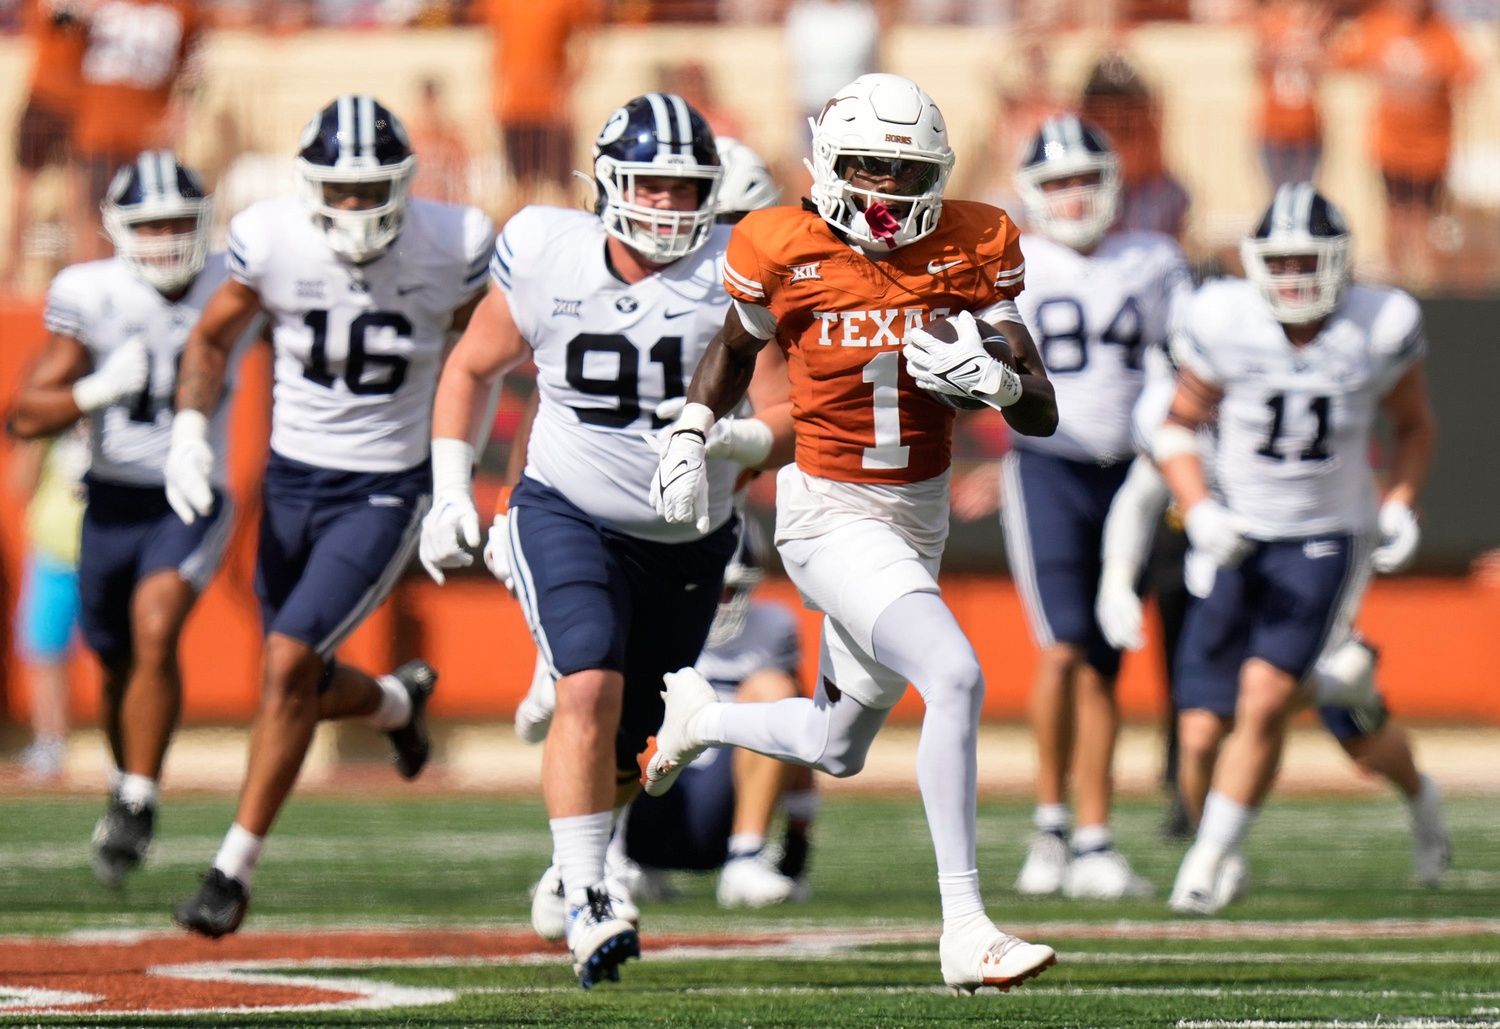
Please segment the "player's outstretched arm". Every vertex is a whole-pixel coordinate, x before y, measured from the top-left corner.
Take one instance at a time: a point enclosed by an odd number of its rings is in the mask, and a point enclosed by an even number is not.
[[[1392,451],[1385,493],[1378,519],[1380,541],[1371,558],[1375,569],[1383,574],[1402,570],[1415,557],[1420,538],[1420,527],[1414,510],[1418,494],[1429,473],[1435,446],[1436,424],[1427,389],[1424,365],[1419,361],[1405,372],[1383,399],[1382,407],[1391,423]]]
[[[1003,321],[996,326],[1004,337],[1019,365],[1021,392],[1019,400],[1002,408],[1002,414],[1010,427],[1024,436],[1049,436],[1055,433],[1059,421],[1054,388],[1047,376],[1045,368],[1033,339],[1024,324],[1014,321]]]
[[[213,511],[214,499],[212,481],[215,458],[209,439],[210,415],[219,402],[233,345],[263,308],[257,290],[235,279],[227,279],[213,294],[190,333],[182,351],[170,445],[163,471],[166,499],[182,521],[189,524]]]
[[[463,333],[444,364],[435,395],[432,428],[433,505],[423,522],[419,556],[430,576],[439,583],[446,581],[443,570],[469,566],[481,542],[478,515],[472,496],[472,473],[476,441],[481,435],[490,400],[505,373],[530,357],[530,348],[515,323],[503,291],[492,287],[463,320]]]
[[[759,355],[771,337],[763,338],[754,334],[745,326],[735,305],[730,305],[724,325],[710,342],[694,373],[687,392],[688,405],[700,404],[710,408],[714,419],[722,417],[735,408],[746,395],[753,379]]]
[[[141,391],[146,385],[149,369],[143,346],[128,344],[115,353],[123,353],[128,347],[137,352],[130,355],[135,367],[126,369],[122,363],[105,362],[105,367],[91,374],[92,362],[87,348],[70,336],[53,333],[15,401],[7,422],[9,432],[18,438],[29,439],[51,435],[64,430],[83,415]]]

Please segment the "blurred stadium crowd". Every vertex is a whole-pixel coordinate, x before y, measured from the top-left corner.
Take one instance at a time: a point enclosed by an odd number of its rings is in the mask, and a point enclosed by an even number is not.
[[[482,127],[454,114],[453,92],[476,87],[435,72],[391,91],[419,97],[416,110],[400,104],[422,161],[416,194],[477,203],[501,218],[533,197],[573,199],[571,173],[589,133],[572,95],[588,67],[593,37],[625,28],[709,24],[781,27],[795,115],[815,113],[828,91],[863,71],[888,69],[894,27],[971,25],[994,33],[1003,47],[987,82],[977,82],[972,106],[988,118],[977,159],[959,162],[955,192],[1016,208],[1009,181],[1018,146],[1049,115],[1073,109],[1109,132],[1122,153],[1127,190],[1124,225],[1168,231],[1212,271],[1245,227],[1189,216],[1204,174],[1240,175],[1214,147],[1163,116],[1182,80],[1164,83],[1132,53],[1132,38],[1173,22],[1215,26],[1253,38],[1254,128],[1265,187],[1318,175],[1327,132],[1350,130],[1322,110],[1328,75],[1358,78],[1372,94],[1363,145],[1379,178],[1368,205],[1381,211],[1380,239],[1403,241],[1362,255],[1362,273],[1422,291],[1488,292],[1500,268],[1496,215],[1500,204],[1500,146],[1462,116],[1472,94],[1487,94],[1485,73],[1500,5],[1489,0],[992,0],[562,0],[531,4],[501,0],[17,0],[0,6],[0,24],[31,54],[28,86],[14,136],[14,187],[0,278],[21,293],[36,294],[58,266],[105,253],[95,208],[113,169],[146,147],[184,148],[218,195],[219,224],[252,201],[282,191],[290,179],[291,149],[257,137],[241,106],[226,103],[201,55],[212,34],[235,32],[279,38],[325,30],[486,32],[493,45],[488,104],[494,121]],[[797,146],[766,149],[764,111],[750,111],[724,87],[735,71],[676,46],[654,53],[656,88],[677,92],[706,114],[714,130],[761,146],[790,196],[806,186]],[[1089,37],[1085,61],[1059,59],[1080,32]]]

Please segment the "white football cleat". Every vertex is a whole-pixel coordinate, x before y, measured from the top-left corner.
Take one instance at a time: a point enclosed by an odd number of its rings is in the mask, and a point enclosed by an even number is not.
[[[1175,913],[1194,915],[1214,915],[1221,909],[1226,901],[1218,889],[1224,856],[1217,847],[1210,848],[1201,842],[1196,842],[1188,850],[1179,869],[1168,903],[1169,908]]]
[[[957,994],[971,995],[981,986],[993,986],[1004,992],[1016,985],[1039,974],[1056,963],[1056,952],[1049,946],[1029,943],[1005,933],[991,924],[981,924],[974,931],[958,935],[945,931],[940,940],[940,959],[944,982]]]
[[[565,938],[567,911],[563,884],[558,866],[551,864],[531,890],[531,923],[534,930],[541,938],[551,941]],[[605,884],[615,915],[639,929],[640,913],[627,886],[609,874],[607,869]]]
[[[1414,874],[1424,886],[1435,888],[1440,885],[1443,876],[1451,864],[1451,848],[1441,792],[1435,781],[1422,774],[1420,791],[1417,798],[1409,804],[1412,836]]]
[[[749,855],[730,858],[721,869],[716,890],[717,903],[724,908],[748,907],[759,908],[784,903],[792,899],[797,890],[797,882],[781,873],[760,854]]]
[[[688,667],[662,676],[666,687],[662,693],[665,703],[664,719],[656,735],[656,750],[647,767],[645,789],[651,796],[661,796],[669,790],[682,770],[694,761],[708,746],[692,732],[691,722],[698,713],[718,699],[711,684],[695,669]]]
[[[1077,899],[1100,899],[1109,900],[1150,896],[1154,891],[1152,884],[1134,872],[1127,860],[1117,849],[1109,847],[1073,856],[1064,875],[1063,893],[1066,897]]]
[[[1218,877],[1214,888],[1216,901],[1221,909],[1248,896],[1250,884],[1250,877],[1248,863],[1242,851],[1236,849],[1226,854],[1220,865]]]
[[[556,705],[555,681],[544,659],[538,655],[533,677],[527,693],[515,710],[514,727],[517,736],[525,743],[534,744],[542,742],[547,735]]]
[[[640,958],[640,944],[636,928],[615,913],[607,891],[599,886],[585,890],[584,902],[569,908],[567,915],[566,935],[575,973],[585,990],[601,980],[619,981],[618,966],[631,957]]]
[[[1037,831],[1030,837],[1026,859],[1014,885],[1018,893],[1029,896],[1057,895],[1062,889],[1071,857],[1069,846],[1062,836],[1054,832]]]

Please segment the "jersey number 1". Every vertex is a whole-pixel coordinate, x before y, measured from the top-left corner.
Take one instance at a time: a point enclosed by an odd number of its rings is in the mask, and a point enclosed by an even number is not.
[[[907,468],[909,460],[910,447],[900,444],[901,435],[899,401],[899,388],[900,352],[893,350],[878,354],[863,367],[863,382],[874,384],[873,399],[874,446],[863,448],[862,467],[866,469],[886,470]]]

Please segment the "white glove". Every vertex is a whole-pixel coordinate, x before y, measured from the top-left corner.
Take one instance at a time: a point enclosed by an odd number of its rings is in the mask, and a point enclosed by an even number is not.
[[[489,530],[483,552],[484,564],[499,582],[514,595],[514,576],[510,559],[509,524],[509,514],[504,512],[496,514]]]
[[[705,457],[706,438],[715,420],[711,409],[701,404],[687,404],[676,422],[666,430],[666,440],[660,451],[661,458],[650,487],[649,500],[654,510],[670,524],[694,524],[700,534],[707,534],[710,522]],[[654,447],[661,444],[656,436],[647,436]]]
[[[1241,520],[1230,511],[1211,499],[1204,499],[1187,511],[1184,523],[1187,535],[1193,548],[1221,567],[1236,568],[1251,551],[1253,544],[1245,537]]]
[[[730,415],[716,421],[706,435],[705,457],[712,460],[730,460],[746,467],[757,467],[765,462],[775,441],[769,425],[755,418],[740,418]],[[666,420],[678,419],[686,404],[685,397],[676,397],[662,401],[655,410],[655,417]]]
[[[1095,617],[1104,636],[1111,646],[1120,649],[1135,651],[1143,648],[1143,609],[1129,570],[1115,564],[1106,563],[1101,574],[1095,605]]]
[[[215,456],[208,440],[209,420],[199,411],[189,409],[180,411],[173,418],[168,454],[163,469],[166,497],[172,509],[185,524],[191,524],[200,516],[207,516],[215,506],[212,482]]]
[[[1387,500],[1380,508],[1378,516],[1378,527],[1380,542],[1372,554],[1371,561],[1375,570],[1383,575],[1403,570],[1414,558],[1420,539],[1420,525],[1414,512],[1405,504],[1396,500]]]
[[[988,353],[983,344],[976,321],[969,312],[962,312],[952,320],[958,333],[953,343],[941,342],[921,328],[907,334],[902,348],[907,370],[919,386],[931,392],[978,400],[996,408],[1005,408],[1020,399],[1022,389],[1018,374]]]
[[[150,376],[150,357],[143,337],[137,335],[131,337],[107,356],[96,371],[77,380],[73,386],[72,395],[80,410],[85,413],[92,413],[137,395],[147,386]]]
[[[1184,559],[1184,584],[1190,595],[1199,599],[1204,599],[1210,595],[1219,570],[1219,565],[1201,551],[1189,548]]]
[[[443,569],[467,567],[474,562],[474,553],[482,543],[478,515],[473,501],[470,482],[474,447],[459,439],[435,437],[431,446],[433,477],[433,504],[423,521],[419,546],[419,557],[428,574],[440,585],[446,581]]]

